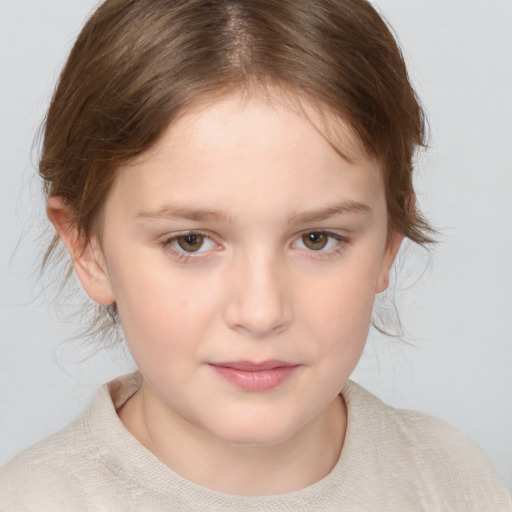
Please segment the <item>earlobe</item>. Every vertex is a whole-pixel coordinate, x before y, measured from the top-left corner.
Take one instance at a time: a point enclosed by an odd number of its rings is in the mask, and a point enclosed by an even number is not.
[[[394,233],[385,251],[376,285],[376,289],[375,293],[380,293],[384,291],[388,288],[390,279],[390,272],[394,261],[396,257],[404,237],[401,233]]]
[[[103,254],[97,237],[86,240],[82,237],[75,223],[72,209],[62,197],[50,197],[47,202],[46,209],[47,215],[69,252],[72,259],[74,269],[84,289],[91,299],[100,304],[107,305],[115,302]]]

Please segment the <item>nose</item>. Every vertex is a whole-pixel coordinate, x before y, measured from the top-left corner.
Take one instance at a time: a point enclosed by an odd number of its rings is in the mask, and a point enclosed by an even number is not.
[[[226,285],[228,293],[224,314],[226,324],[232,329],[258,338],[281,333],[289,327],[293,315],[287,280],[283,267],[276,258],[252,256],[252,257],[241,257],[231,265]]]

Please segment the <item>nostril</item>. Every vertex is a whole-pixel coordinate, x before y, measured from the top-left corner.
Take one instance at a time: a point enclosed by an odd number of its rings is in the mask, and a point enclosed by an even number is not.
[[[271,309],[267,306],[263,309],[252,309],[246,305],[239,303],[236,305],[231,305],[226,312],[226,322],[230,328],[235,330],[244,331],[256,337],[266,336],[271,334],[276,335],[286,330],[290,322],[291,315],[286,313],[286,308],[280,305]]]
[[[292,317],[292,309],[290,303],[286,299],[280,290],[273,287],[271,294],[267,288],[266,293],[261,293],[261,288],[258,292],[254,288],[242,290],[236,296],[231,298],[226,305],[224,314],[226,323],[231,329],[243,331],[256,337],[279,334],[288,328]]]

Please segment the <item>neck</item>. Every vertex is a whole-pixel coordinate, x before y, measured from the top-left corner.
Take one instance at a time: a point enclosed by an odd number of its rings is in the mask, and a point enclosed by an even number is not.
[[[218,438],[184,418],[161,407],[143,382],[138,392],[125,403],[118,413],[125,426],[140,442],[166,465],[181,476],[199,485],[222,492],[241,495],[271,495],[295,491],[313,484],[325,477],[333,468],[338,460],[343,443],[346,427],[346,409],[342,397],[338,397],[316,416],[287,439],[275,445],[267,446],[248,446],[228,443]]]

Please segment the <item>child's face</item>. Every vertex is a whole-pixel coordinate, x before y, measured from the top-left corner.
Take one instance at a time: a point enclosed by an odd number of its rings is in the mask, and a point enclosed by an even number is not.
[[[388,271],[399,243],[387,244],[387,216],[383,184],[377,164],[358,154],[346,128],[345,150],[352,147],[353,163],[342,158],[306,118],[281,102],[267,102],[233,96],[185,115],[168,131],[157,147],[134,164],[121,169],[105,206],[102,239],[105,279],[84,284],[93,297],[99,287],[116,302],[127,341],[145,382],[145,401],[168,418],[184,418],[198,431],[234,443],[262,445],[280,443],[328,412],[360,357],[367,335],[375,294],[387,286]]]

